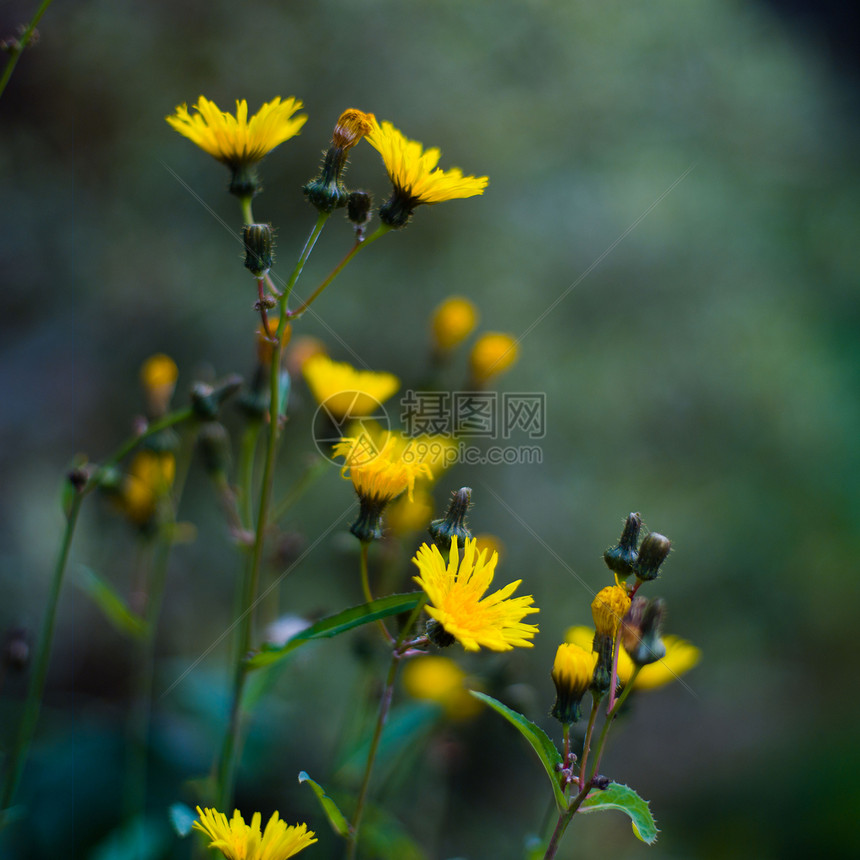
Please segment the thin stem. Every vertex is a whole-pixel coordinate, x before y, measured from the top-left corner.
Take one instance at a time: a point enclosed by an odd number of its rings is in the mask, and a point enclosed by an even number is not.
[[[243,527],[249,530],[253,528],[253,508],[252,504],[253,484],[253,474],[256,450],[261,426],[261,421],[253,420],[246,425],[240,445],[239,466],[238,472],[240,497],[240,511]]]
[[[364,596],[368,603],[374,600],[369,581],[368,562],[369,542],[361,541],[360,564],[361,580]],[[383,636],[389,644],[394,644],[395,640],[388,630],[383,621],[379,619],[377,624]]]
[[[566,768],[570,766],[570,723],[563,723],[563,766]]]
[[[610,695],[607,710],[607,715],[613,710],[615,703],[615,697],[617,688],[618,668],[619,650],[621,646],[621,627],[620,624],[615,637],[613,649],[613,655],[612,668],[610,682]]]
[[[356,807],[350,827],[350,839],[347,846],[346,860],[353,860],[356,856],[360,826],[373,767],[378,750],[383,729],[390,709],[393,696],[393,687],[400,658],[396,647],[392,654],[392,658],[380,703],[379,711]]]
[[[590,749],[590,745],[594,727],[602,696],[592,693],[593,701],[592,707],[583,744],[582,758],[580,764],[580,770],[579,783],[581,790],[584,786],[585,782],[586,766]]]
[[[248,225],[255,223],[252,208],[252,196],[251,195],[240,197],[240,203],[242,214],[243,224]]]
[[[309,256],[312,251],[321,232],[330,214],[324,212],[319,214],[317,221],[306,243],[287,284],[279,300],[282,310],[286,309],[288,300]],[[280,339],[286,321],[287,313],[282,313],[277,335]]]
[[[357,241],[356,243],[329,275],[297,309],[289,313],[290,319],[296,319],[303,315],[310,306],[346,266],[359,251],[368,246],[390,230],[386,225],[382,225],[367,239]],[[289,287],[285,294],[289,295]]]
[[[38,719],[49,663],[58,603],[73,537],[84,495],[83,490],[74,494],[66,519],[66,525],[58,557],[55,565],[52,582],[35,656],[34,670],[31,676],[28,691],[16,741],[9,758],[0,804],[0,809],[8,808],[12,804],[24,767]]]
[[[586,798],[592,786],[591,780],[588,780],[571,803],[567,810],[560,814],[555,828],[544,856],[544,860],[551,860],[555,857],[560,841],[572,818]]]
[[[39,21],[53,0],[43,0],[33,18],[20,37],[17,41],[17,46],[10,51],[10,55],[0,81],[0,97],[6,87],[20,56],[27,47],[35,29]]]
[[[628,682],[624,688],[621,694],[608,714],[597,743],[595,759],[591,775],[592,778],[597,775],[608,733],[611,726],[621,707],[633,688],[633,683],[640,672],[641,666],[635,666],[634,670]]]

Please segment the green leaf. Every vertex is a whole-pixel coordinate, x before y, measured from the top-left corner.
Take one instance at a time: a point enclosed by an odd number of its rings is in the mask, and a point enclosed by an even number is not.
[[[130,610],[123,599],[116,592],[113,587],[87,566],[80,565],[78,583],[83,590],[92,598],[102,611],[109,622],[119,631],[136,638],[140,638],[146,633],[146,624],[143,618]]]
[[[343,838],[348,839],[350,832],[350,827],[346,818],[340,810],[334,800],[326,794],[323,788],[308,775],[305,771],[301,771],[298,777],[299,783],[308,783],[316,796],[334,831]]]
[[[633,790],[625,785],[612,782],[605,791],[596,791],[589,795],[580,807],[579,811],[584,813],[608,809],[614,809],[625,813],[630,817],[634,833],[639,839],[649,845],[654,843],[657,838],[658,830],[647,801],[642,798]]]
[[[185,838],[191,833],[193,823],[197,820],[197,813],[185,804],[178,802],[171,805],[168,810],[168,816],[175,831],[180,837]]]
[[[290,638],[283,646],[275,647],[264,645],[261,651],[246,661],[246,668],[253,669],[267,667],[281,660],[294,650],[307,642],[315,639],[330,638],[359,626],[394,615],[413,610],[423,598],[423,593],[416,592],[407,594],[397,594],[377,599],[371,602],[347,609],[337,614],[323,619]]]
[[[488,695],[470,689],[471,695],[483,701],[505,718],[517,729],[536,752],[544,767],[552,785],[557,806],[560,811],[567,809],[568,801],[560,787],[559,772],[562,766],[562,757],[546,732],[521,714],[514,711]]]

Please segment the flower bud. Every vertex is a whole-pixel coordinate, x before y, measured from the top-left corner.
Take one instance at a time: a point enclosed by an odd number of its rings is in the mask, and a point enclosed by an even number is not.
[[[475,343],[469,357],[471,380],[479,388],[511,367],[517,361],[519,349],[516,339],[512,335],[501,333],[490,332],[482,335]]]
[[[167,411],[176,386],[178,375],[178,368],[174,360],[165,354],[160,353],[152,356],[145,361],[141,367],[140,374],[140,379],[145,395],[147,407],[147,413],[151,419],[163,416]]]
[[[641,666],[656,662],[664,657],[666,653],[665,645],[660,637],[665,613],[665,603],[661,598],[649,602],[641,596],[634,599],[628,612],[622,622],[621,639],[623,646],[635,665]]]
[[[438,647],[442,648],[452,646],[456,640],[452,634],[448,633],[440,622],[434,619],[429,619],[426,624],[426,633],[430,641]]]
[[[192,408],[196,418],[202,421],[211,421],[217,418],[221,404],[235,393],[241,387],[243,380],[238,374],[232,374],[215,387],[203,382],[196,382],[192,388],[190,398]]]
[[[263,278],[273,265],[273,231],[270,224],[258,223],[256,224],[246,224],[243,228],[243,241],[245,249],[245,267],[257,278]]]
[[[217,479],[225,478],[229,467],[231,456],[229,435],[226,429],[219,421],[208,421],[201,427],[198,437],[198,445],[203,462],[204,468],[211,477]]]
[[[372,207],[372,195],[368,192],[362,190],[358,190],[349,193],[347,204],[347,212],[349,220],[358,226],[364,226],[370,219],[370,214]]]
[[[626,579],[634,570],[637,559],[637,545],[642,523],[639,513],[630,513],[627,518],[618,545],[605,551],[603,557],[607,566],[622,579]]]
[[[659,533],[652,533],[644,538],[640,546],[637,561],[634,568],[637,578],[643,581],[650,581],[656,579],[659,575],[661,566],[668,556],[671,548],[671,543],[669,539]]]
[[[469,300],[463,297],[452,296],[441,303],[434,311],[431,320],[431,330],[435,349],[441,353],[448,352],[458,345],[475,329],[478,319],[478,312],[476,306]]]
[[[596,655],[581,648],[574,644],[564,643],[558,647],[551,676],[556,688],[557,698],[550,714],[565,725],[581,719],[581,700],[592,681]]]
[[[630,607],[631,601],[624,586],[615,585],[603,588],[597,595],[592,603],[591,608],[597,634],[609,636],[613,640],[620,624]]]
[[[466,523],[466,515],[471,504],[471,488],[464,487],[452,494],[448,510],[444,518],[432,521],[428,530],[435,543],[443,553],[450,551],[453,536],[457,538],[460,545],[464,545],[465,539],[473,537]]]

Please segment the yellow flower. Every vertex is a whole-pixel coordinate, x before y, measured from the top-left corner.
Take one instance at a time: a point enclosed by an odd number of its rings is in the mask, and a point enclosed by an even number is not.
[[[464,176],[460,169],[454,168],[444,171],[437,167],[441,153],[439,149],[433,148],[424,151],[422,144],[408,139],[389,122],[385,121],[380,125],[374,119],[372,131],[365,138],[380,153],[393,186],[393,195],[380,209],[380,220],[389,227],[404,227],[409,220],[415,207],[421,204],[432,204],[458,198],[464,198],[482,194],[488,183],[488,177]]]
[[[592,604],[592,613],[598,633],[614,639],[622,619],[629,609],[631,601],[624,586],[615,585],[603,588],[596,596]]]
[[[463,297],[453,296],[443,301],[435,310],[431,319],[431,328],[435,347],[442,352],[446,352],[457,346],[475,329],[478,319],[478,312],[476,306],[469,300]]]
[[[517,361],[519,353],[518,343],[512,335],[494,332],[489,332],[480,336],[472,348],[469,359],[472,381],[478,385],[482,385],[507,370]]]
[[[122,483],[120,490],[120,503],[125,514],[134,522],[142,525],[146,523],[154,516],[159,499],[165,496],[172,486],[175,474],[175,459],[173,453],[141,450],[132,459],[129,470]]]
[[[488,533],[481,533],[474,536],[479,550],[487,550],[489,554],[498,553],[500,560],[504,558],[505,554],[505,548],[503,543],[498,536]]]
[[[562,723],[576,722],[581,718],[580,703],[591,682],[597,658],[597,654],[576,644],[564,643],[558,647],[551,676],[556,688],[557,696],[551,714]]]
[[[388,525],[392,532],[398,535],[403,535],[413,532],[422,531],[426,529],[433,516],[434,510],[433,500],[429,493],[419,486],[415,486],[413,493],[413,501],[404,495],[394,501],[389,508],[386,516]]]
[[[160,417],[166,412],[171,398],[174,392],[178,375],[178,369],[176,363],[167,355],[160,353],[152,356],[145,361],[141,367],[140,378],[146,399],[148,412],[151,417]]]
[[[381,404],[395,393],[400,385],[399,379],[391,373],[358,370],[347,363],[334,361],[324,354],[314,354],[302,364],[302,372],[317,402],[322,406],[337,420],[347,417],[356,418],[369,415],[378,410]]]
[[[446,657],[429,655],[416,658],[407,662],[403,672],[403,683],[407,692],[415,698],[436,702],[443,707],[447,716],[452,719],[465,719],[476,715],[481,709],[480,702],[468,693],[464,685],[467,675],[454,661]]]
[[[475,539],[466,539],[462,561],[459,555],[456,536],[453,536],[447,566],[437,546],[423,544],[413,559],[420,572],[414,579],[425,591],[431,604],[425,607],[428,614],[440,625],[447,637],[438,637],[436,642],[451,644],[455,638],[469,651],[479,651],[481,646],[498,651],[510,650],[514,647],[532,647],[530,640],[538,631],[538,626],[522,623],[524,615],[539,612],[538,608],[532,606],[533,596],[510,597],[522,581],[518,580],[487,596],[483,597],[493,580],[498,557],[494,552],[488,561],[486,550],[478,554]]]
[[[190,114],[186,103],[177,107],[174,114],[166,117],[166,121],[178,132],[192,141],[205,151],[235,171],[257,163],[269,152],[281,143],[298,134],[306,120],[306,116],[292,116],[302,108],[302,101],[291,97],[282,101],[280,96],[265,104],[249,120],[247,100],[237,100],[235,116],[220,110],[216,104],[201,95],[195,107],[197,114]]]
[[[701,651],[689,642],[672,635],[663,636],[663,641],[666,647],[666,655],[660,660],[642,667],[633,685],[633,689],[655,689],[672,682],[695,666],[701,658]],[[591,648],[595,631],[583,626],[569,628],[566,635],[566,642],[574,643],[583,648]],[[628,683],[635,667],[627,652],[623,648],[619,651],[618,668],[618,679],[622,686]]]
[[[211,840],[208,847],[218,849],[227,860],[286,860],[317,841],[313,831],[308,831],[306,824],[288,826],[275,811],[261,833],[261,813],[254,813],[250,826],[246,825],[239,811],[235,810],[232,819],[228,821],[226,815],[211,808],[203,810],[197,806],[199,820],[194,822],[193,828],[205,834]]]

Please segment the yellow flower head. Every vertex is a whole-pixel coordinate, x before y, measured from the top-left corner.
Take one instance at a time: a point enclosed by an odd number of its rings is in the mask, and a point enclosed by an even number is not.
[[[347,151],[356,145],[362,138],[373,130],[375,119],[373,113],[366,113],[357,109],[348,109],[342,113],[337,122],[332,137],[332,144],[342,150]]]
[[[254,813],[250,826],[246,824],[238,810],[234,811],[233,818],[228,821],[226,815],[211,808],[203,810],[197,806],[199,820],[194,822],[193,828],[203,833],[211,840],[208,847],[218,849],[227,860],[286,860],[317,841],[314,832],[308,830],[306,824],[289,826],[274,813],[261,833],[261,813]]]
[[[266,103],[249,120],[247,100],[237,100],[235,116],[220,110],[216,104],[201,95],[194,108],[198,113],[191,115],[186,104],[177,107],[174,114],[166,117],[167,122],[179,133],[191,140],[209,154],[235,171],[256,164],[269,152],[281,143],[298,134],[307,119],[306,115],[292,116],[302,108],[302,101],[291,97],[283,101],[278,97]]]
[[[467,675],[453,660],[443,656],[427,655],[408,661],[403,669],[403,683],[407,692],[415,698],[436,702],[443,707],[447,716],[452,719],[459,720],[466,719],[477,714],[481,708],[480,702],[468,693],[464,685]]]
[[[701,651],[689,642],[672,635],[663,636],[663,641],[666,647],[666,655],[660,660],[642,667],[633,684],[634,690],[659,688],[677,679],[696,665],[701,657]],[[587,627],[579,626],[568,629],[565,640],[584,648],[590,648],[594,637],[594,631]],[[619,650],[618,661],[618,681],[623,686],[627,686],[635,668],[632,660],[623,647]]]
[[[616,585],[603,588],[597,595],[592,603],[592,613],[598,634],[607,636],[614,640],[620,623],[630,607],[631,600],[627,594],[627,590],[622,586]]]
[[[120,503],[124,512],[133,522],[142,525],[148,522],[155,514],[159,500],[167,494],[172,486],[175,475],[175,458],[172,453],[141,450],[132,459],[128,473],[123,480],[120,490]]]
[[[472,381],[478,385],[483,385],[510,368],[517,361],[519,354],[519,349],[517,341],[512,335],[494,332],[489,332],[480,336],[475,343],[470,353],[469,360]]]
[[[557,698],[551,713],[555,718],[564,723],[576,722],[581,718],[580,703],[591,682],[598,654],[574,644],[564,643],[558,647],[551,675],[557,691]]]
[[[453,296],[445,300],[435,309],[431,321],[431,326],[434,345],[440,352],[446,352],[457,346],[475,329],[478,319],[478,312],[476,306],[469,300],[463,297]]]
[[[141,367],[140,378],[146,399],[148,412],[151,417],[161,417],[166,411],[174,392],[178,376],[178,368],[174,360],[165,354],[160,353],[152,356],[145,361]]]
[[[489,595],[484,597],[493,580],[498,557],[494,552],[488,561],[486,551],[478,553],[475,539],[466,539],[461,561],[454,535],[447,565],[437,546],[422,545],[413,559],[421,574],[413,578],[425,591],[431,604],[424,608],[448,637],[439,637],[443,645],[458,640],[467,651],[479,651],[481,646],[498,651],[510,650],[514,647],[532,647],[530,640],[538,631],[537,626],[521,622],[524,616],[540,611],[533,604],[533,596],[510,597],[522,581],[516,581]]]
[[[347,363],[334,361],[324,354],[314,354],[302,364],[302,372],[317,402],[322,406],[337,420],[347,417],[357,418],[369,415],[378,410],[381,403],[393,395],[401,385],[399,379],[391,373],[358,370]]]
[[[380,220],[389,227],[402,227],[407,224],[415,207],[421,204],[432,204],[458,198],[465,198],[482,194],[488,183],[488,177],[464,176],[460,169],[454,168],[445,171],[437,167],[441,153],[439,149],[433,148],[424,151],[422,144],[408,139],[389,122],[385,121],[380,125],[374,120],[372,131],[365,138],[381,155],[393,187],[393,195],[380,209]]]

